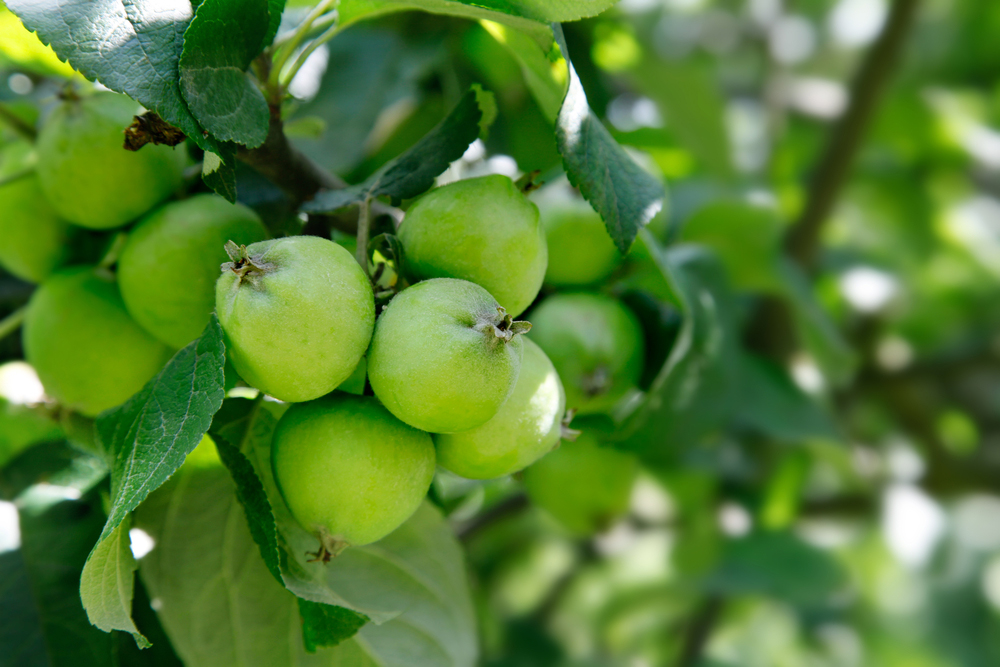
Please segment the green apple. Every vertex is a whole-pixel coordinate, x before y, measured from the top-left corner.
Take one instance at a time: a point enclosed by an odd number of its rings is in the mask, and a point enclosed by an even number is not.
[[[621,256],[605,228],[604,222],[588,203],[581,198],[540,206],[541,217],[550,253],[545,279],[547,284],[560,288],[582,287],[600,283],[610,276],[621,261]]]
[[[600,294],[579,293],[552,295],[531,312],[532,338],[548,355],[562,379],[566,394],[567,407],[582,414],[610,412],[631,388],[636,386],[643,368],[644,342],[641,326],[635,315],[617,300]]]
[[[584,430],[574,442],[563,442],[559,448],[541,459],[524,472],[523,482],[531,502],[549,513],[571,532],[583,536],[607,529],[615,519],[625,513],[628,507],[632,488],[638,471],[637,461],[632,454],[601,446],[593,435]]]
[[[39,181],[46,197],[61,217],[75,224],[92,229],[113,229],[132,221],[169,197],[181,186],[184,149],[150,144],[135,152],[123,149],[124,131],[143,108],[126,96],[110,92],[100,92],[82,98],[71,98],[62,102],[43,123],[37,141]]]
[[[4,147],[0,153],[0,180],[13,179],[0,187],[0,265],[12,274],[29,282],[40,283],[63,263],[68,253],[68,240],[70,233],[66,223],[44,197],[37,174],[30,171],[35,168],[35,156],[31,146],[26,142],[16,142]]]
[[[373,397],[355,396],[338,392],[317,400],[294,405],[281,417],[275,430],[272,448],[272,463],[277,485],[291,513],[302,526],[319,537],[326,553],[334,556],[346,546],[367,544],[378,540],[393,531],[415,511],[427,493],[435,471],[435,452],[430,436],[397,420]]]
[[[507,176],[491,175],[456,182],[434,189],[416,202],[407,212],[399,231],[399,238],[403,246],[406,271],[417,279],[447,277],[467,280],[484,287],[513,318],[522,313],[538,295],[546,269],[548,254],[537,207],[525,197]]]
[[[123,402],[141,389],[172,356],[172,350],[149,334],[129,316],[112,275],[104,270],[87,267],[76,267],[56,272],[35,291],[29,303],[23,330],[23,342],[27,361],[34,367],[48,394],[65,406],[90,417]]]
[[[280,400],[291,402],[308,401],[327,394],[351,376],[365,352],[371,338],[375,316],[374,295],[368,278],[348,251],[330,240],[313,236],[296,236],[260,242],[244,247],[230,246],[232,262],[225,265],[216,285],[216,310],[226,337],[228,354],[237,372],[247,383]]]
[[[375,394],[395,416],[411,426],[433,433],[449,433],[476,428],[491,419],[513,391],[521,363],[523,344],[518,334],[528,328],[527,323],[515,322],[485,289],[468,281],[446,278],[438,278],[419,283],[404,290],[394,297],[377,321],[368,357],[369,382]]]
[[[261,221],[251,209],[239,204],[231,204],[217,195],[199,194],[184,200],[166,204],[145,217],[130,233],[118,261],[118,281],[125,304],[133,318],[157,338],[175,348],[182,348],[202,333],[215,306],[215,284],[219,276],[219,266],[228,260],[225,245],[230,240],[241,246],[264,240],[268,235]]]
[[[532,341],[525,336],[523,357],[517,381],[513,392],[494,417],[481,426],[457,433],[434,435],[439,463],[444,468],[461,476],[472,479],[491,479],[521,470],[551,450],[559,443],[565,407],[565,395],[559,377],[547,355]]]

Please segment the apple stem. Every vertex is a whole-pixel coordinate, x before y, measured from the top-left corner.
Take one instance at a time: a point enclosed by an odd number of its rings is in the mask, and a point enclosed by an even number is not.
[[[252,282],[257,277],[266,272],[272,266],[262,261],[260,256],[251,256],[245,245],[238,245],[230,239],[224,246],[227,253],[232,261],[221,265],[221,271],[233,271],[239,278],[241,282],[248,280]]]
[[[531,323],[526,321],[514,321],[513,319],[502,306],[497,306],[497,312],[499,317],[499,321],[494,317],[482,320],[474,327],[478,330],[484,332],[492,332],[495,336],[494,340],[498,340],[508,344],[516,335],[527,333],[531,328]]]

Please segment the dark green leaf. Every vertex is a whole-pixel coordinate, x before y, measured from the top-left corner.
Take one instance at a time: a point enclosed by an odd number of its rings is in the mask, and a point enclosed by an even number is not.
[[[275,425],[275,419],[257,403],[242,399],[231,399],[224,403],[213,422],[210,434],[216,445],[220,458],[229,471],[236,485],[236,495],[244,511],[250,532],[268,569],[278,582],[284,585],[280,570],[280,553],[274,516],[264,488],[251,463],[241,451],[252,438],[264,438],[269,441]],[[334,646],[355,634],[368,621],[364,615],[339,607],[300,600],[299,607],[303,622],[303,639],[309,652],[314,652],[317,646]]]
[[[752,355],[745,355],[741,362],[741,395],[736,416],[741,422],[781,442],[799,444],[811,439],[840,440],[840,435],[828,411],[796,386],[786,372],[774,364]]]
[[[647,55],[629,74],[639,86],[641,91],[653,99],[664,112],[668,127],[683,146],[687,148],[715,175],[724,179],[731,177],[733,173],[728,133],[725,123],[725,102],[719,92],[719,86],[710,73],[697,65],[687,62],[662,59]]]
[[[317,163],[331,171],[343,174],[364,156],[366,142],[382,110],[406,98],[419,99],[419,81],[440,60],[441,44],[410,43],[396,32],[362,25],[343,32],[328,44],[329,62],[337,65],[327,67],[316,96],[296,109],[291,122],[317,116],[324,121],[326,129],[319,137],[293,137],[293,143]],[[285,128],[288,135],[290,122]]]
[[[344,640],[354,636],[367,621],[366,617],[350,610],[341,607],[319,603],[297,598],[299,612],[303,622],[303,640],[305,648],[309,653],[314,653],[319,647],[331,647],[339,644]]]
[[[269,26],[261,45],[261,50],[271,45],[281,24],[282,16],[285,6],[287,0],[268,0]]]
[[[312,200],[303,205],[302,210],[317,213],[328,213],[361,202],[370,197],[387,196],[394,201],[415,197],[432,187],[435,178],[453,162],[462,156],[469,146],[480,134],[480,124],[490,108],[495,109],[492,95],[475,85],[461,100],[444,120],[414,146],[385,165],[363,183],[340,190],[321,192]]]
[[[130,96],[197,141],[201,129],[188,111],[178,89],[178,64],[184,33],[192,16],[190,0],[135,0],[125,3],[120,0],[60,0],[56,3],[33,0],[6,0],[7,7],[21,18],[26,27],[33,31],[63,59],[91,80],[98,80],[107,87]]]
[[[263,94],[246,71],[255,57],[259,55],[271,26],[268,5],[258,0],[203,0],[184,34],[184,46],[179,61],[180,89],[192,113],[206,130],[217,140],[234,142],[253,148],[262,144],[267,135],[269,123],[269,109]]]
[[[779,260],[782,229],[774,210],[739,201],[718,201],[699,209],[685,224],[681,233],[681,240],[707,245],[717,253],[725,266],[734,287],[738,289],[774,292],[782,290],[778,264]]]
[[[107,450],[113,453],[111,504],[108,519],[99,541],[87,561],[81,581],[80,593],[92,622],[105,631],[115,629],[132,632],[138,642],[145,642],[131,620],[131,572],[134,568],[128,540],[128,516],[147,496],[175,472],[203,437],[223,399],[225,353],[221,328],[214,315],[202,336],[177,353],[145,387],[121,406],[102,413],[97,422],[98,433]]]
[[[749,594],[762,595],[805,606],[821,605],[846,584],[846,577],[842,567],[827,553],[802,541],[790,532],[766,532],[760,531],[727,543],[718,567],[705,583],[710,590],[724,594]]]
[[[235,154],[227,151],[224,153],[225,157],[206,151],[203,158],[202,171],[202,179],[207,186],[230,202],[235,203],[237,198],[236,175]]]
[[[18,498],[21,549],[0,554],[0,580],[7,584],[0,589],[0,606],[4,611],[5,620],[0,631],[0,664],[22,667],[63,665],[105,667],[112,658],[114,637],[102,632],[90,624],[78,595],[79,575],[91,547],[100,533],[104,520],[99,492],[92,491],[79,500],[67,500],[41,486],[35,486]]]
[[[569,72],[569,86],[557,119],[556,132],[557,146],[563,158],[565,170],[570,181],[601,216],[610,235],[622,253],[627,253],[639,231],[663,208],[666,195],[663,185],[630,158],[590,109],[581,82],[567,56],[566,62]],[[568,53],[561,27],[553,23],[553,31],[564,56]]]
[[[246,515],[249,528],[254,541],[258,546],[265,564],[275,579],[281,582],[278,553],[277,537],[273,515],[262,485],[250,463],[238,448],[216,433],[209,433],[216,445],[220,459],[229,471],[235,482],[237,497]]]
[[[628,439],[627,447],[636,451],[651,463],[667,461],[679,450],[697,443],[710,431],[720,429],[726,425],[734,407],[737,387],[737,328],[733,320],[735,306],[721,263],[710,253],[693,246],[679,246],[668,251],[659,250],[644,232],[643,243],[652,248],[654,258],[662,274],[680,300],[678,307],[684,319],[670,355],[651,386],[646,400],[630,417],[623,431]]]

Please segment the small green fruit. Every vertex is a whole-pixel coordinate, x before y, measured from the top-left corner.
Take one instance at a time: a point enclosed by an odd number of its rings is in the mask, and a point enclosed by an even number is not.
[[[453,434],[439,434],[434,436],[439,465],[461,476],[472,479],[491,479],[523,469],[551,450],[559,443],[565,406],[565,395],[559,377],[547,355],[532,341],[525,337],[523,358],[514,391],[494,417],[479,427]]]
[[[36,370],[48,394],[64,405],[87,416],[93,416],[128,399],[156,374],[172,355],[172,350],[151,336],[130,317],[121,299],[118,288],[110,274],[87,267],[57,271],[37,289],[30,300],[23,329],[23,341],[27,360]]]
[[[560,448],[544,457],[525,471],[523,481],[525,488],[532,503],[548,512],[570,531],[581,536],[593,534],[609,527],[613,521],[627,511],[632,487],[638,471],[637,461],[632,454],[601,446],[595,438],[585,431],[573,442],[563,442]]]
[[[605,280],[615,269],[621,260],[621,256],[609,235],[600,216],[583,199],[541,207],[541,217],[550,253],[545,282],[555,287],[565,288],[595,285]]]
[[[329,393],[349,377],[358,365],[371,339],[375,316],[374,297],[369,280],[349,252],[331,241],[315,236],[298,236],[260,242],[243,248],[229,246],[233,262],[225,265],[216,285],[216,306],[219,319],[226,336],[228,353],[237,372],[249,384],[278,399],[290,402],[308,401]]]
[[[12,274],[29,282],[40,283],[62,264],[68,253],[67,241],[69,236],[68,226],[44,197],[37,174],[31,173],[0,186],[0,265]],[[5,147],[0,154],[0,181],[23,173],[34,166],[34,157],[31,146],[25,142],[18,142]]]
[[[184,347],[202,333],[215,306],[215,284],[219,276],[219,266],[228,260],[225,245],[228,240],[244,245],[267,239],[267,231],[255,213],[243,205],[234,205],[215,195],[202,194],[163,206],[144,218],[129,235],[118,261],[118,281],[125,304],[133,318],[157,338],[175,348]]]
[[[579,293],[553,295],[532,311],[532,338],[549,356],[564,384],[567,406],[583,414],[607,412],[613,409],[626,393],[636,385],[642,373],[644,346],[641,326],[634,314],[615,299],[603,295]]]
[[[346,546],[367,544],[380,539],[394,530],[415,511],[428,491],[435,469],[435,454],[430,436],[398,421],[373,398],[337,393],[318,400],[292,406],[280,419],[275,431],[272,448],[272,461],[276,482],[291,513],[302,526],[319,537],[326,552],[334,556]]]
[[[124,132],[142,108],[126,96],[108,92],[100,92],[84,98],[67,100],[57,107],[43,124],[37,140],[38,174],[42,189],[57,212],[65,219],[77,225],[94,229],[113,229],[135,219],[169,197],[181,184],[184,154],[182,150],[162,145],[147,145],[135,153],[123,149]]]
[[[513,318],[522,313],[537,296],[545,273],[548,255],[537,207],[525,198],[508,176],[493,175],[455,182],[433,190],[415,203],[407,213],[398,233],[405,251],[404,260],[406,270],[418,279],[446,277],[468,280],[484,287]]]
[[[518,335],[530,325],[513,321],[485,289],[470,282],[440,277],[417,284],[396,295],[378,319],[368,357],[369,382],[375,394],[395,416],[411,426],[433,433],[450,433],[475,428],[493,417],[513,390],[521,363],[523,344]]]

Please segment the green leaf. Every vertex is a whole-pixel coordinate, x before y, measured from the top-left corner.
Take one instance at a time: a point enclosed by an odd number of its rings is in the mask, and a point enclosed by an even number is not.
[[[735,305],[721,263],[709,252],[695,246],[678,246],[667,251],[656,248],[648,233],[643,231],[642,241],[651,251],[656,264],[678,300],[677,306],[683,316],[683,322],[672,351],[653,383],[644,402],[630,415],[623,429],[624,446],[638,452],[648,463],[664,463],[679,451],[698,443],[706,434],[727,425],[736,401],[738,362],[738,329],[734,320]]]
[[[718,568],[708,578],[705,584],[712,591],[724,594],[751,594],[768,596],[802,606],[814,606],[826,602],[846,584],[846,575],[839,563],[827,552],[805,543],[790,532],[781,531],[771,532],[759,531],[727,543]]]
[[[546,23],[572,21],[595,16],[614,5],[617,0],[340,0],[339,11],[342,26],[358,20],[400,11],[417,10],[472,19],[484,19],[504,23],[528,33],[541,44],[551,44],[552,38]]]
[[[4,623],[0,624],[0,665],[104,667],[112,657],[114,637],[102,632],[90,624],[79,597],[79,573],[94,542],[100,533],[104,521],[99,492],[92,491],[78,500],[66,500],[64,495],[52,493],[50,486],[34,486],[18,498],[21,548],[0,553],[0,607],[4,611]]]
[[[281,22],[286,2],[286,0],[268,0],[268,4],[269,24],[268,29],[261,44],[260,51],[271,45],[280,27]]]
[[[654,100],[663,111],[668,126],[681,144],[692,152],[715,176],[725,179],[732,177],[733,171],[728,132],[725,123],[725,102],[719,92],[718,84],[711,75],[700,66],[687,62],[667,60],[647,54],[637,66],[627,73],[637,83],[640,90]]]
[[[135,570],[137,566],[130,548],[129,532],[132,519],[127,515],[109,532],[105,530],[86,561],[80,580],[80,597],[91,623],[105,632],[119,630],[131,633],[140,648],[147,648],[151,644],[139,631],[131,617],[131,612]]]
[[[566,58],[569,75],[569,86],[557,119],[556,132],[557,145],[569,180],[601,216],[611,237],[622,254],[626,254],[640,230],[663,208],[666,195],[662,183],[636,164],[616,141],[590,109],[580,80],[571,62]],[[568,53],[561,27],[553,23],[553,31],[564,56]]]
[[[356,595],[371,595],[373,590],[394,601],[394,617],[380,625],[368,624],[356,636],[333,648],[321,648],[311,657],[303,646],[297,598],[275,582],[254,545],[230,478],[221,466],[189,460],[166,486],[155,493],[136,512],[136,523],[153,537],[157,546],[142,560],[140,573],[152,596],[161,601],[160,618],[177,651],[187,667],[216,667],[235,664],[253,667],[335,664],[389,667],[471,667],[476,659],[473,617],[460,552],[439,514],[427,505],[391,536],[373,546],[347,550],[327,565],[311,564],[319,573],[339,571],[350,553],[370,551],[379,555],[370,567],[345,572]]]
[[[111,506],[105,527],[85,566],[81,582],[81,596],[92,623],[105,631],[115,629],[132,632],[140,646],[145,640],[138,632],[130,617],[134,563],[129,546],[127,525],[129,513],[178,469],[206,432],[223,399],[225,353],[220,325],[214,315],[202,336],[177,353],[145,387],[121,406],[102,413],[97,422],[98,433],[105,447],[114,457],[111,473]]]
[[[562,56],[553,43],[549,51],[543,50],[537,41],[526,34],[503,24],[490,21],[482,21],[483,28],[509,51],[519,65],[526,85],[545,116],[550,122],[555,123],[567,91],[567,80],[555,77],[553,70],[553,60],[561,60]]]
[[[797,444],[816,439],[839,441],[842,437],[827,410],[795,385],[785,371],[767,360],[746,354],[741,361],[741,396],[736,413],[736,418],[744,424],[781,442]]]
[[[297,597],[299,612],[302,619],[303,642],[308,653],[315,653],[319,647],[330,647],[338,645],[344,640],[354,636],[367,621],[366,617],[350,610],[342,607],[308,601]]]
[[[214,441],[220,458],[230,473],[236,485],[236,494],[246,516],[249,529],[267,567],[278,583],[284,585],[280,570],[281,557],[274,517],[264,488],[249,460],[241,451],[254,438],[265,438],[270,441],[276,421],[259,403],[240,399],[231,399],[225,402],[213,421],[210,435]],[[303,638],[309,652],[314,652],[318,646],[334,646],[355,634],[366,622],[367,618],[350,610],[299,599],[299,607],[303,622]]]
[[[681,232],[681,239],[686,242],[699,243],[712,248],[719,256],[726,268],[733,286],[738,289],[773,292],[782,290],[779,264],[782,229],[775,213],[770,209],[739,201],[720,201],[701,208],[686,222]]]
[[[217,141],[203,135],[202,127],[191,113],[181,93],[179,83],[179,65],[185,32],[194,14],[190,0],[66,0],[40,2],[33,0],[5,0],[7,7],[17,15],[28,29],[34,32],[62,58],[90,80],[96,80],[112,90],[128,95],[181,130],[203,150],[221,153]],[[223,180],[221,174],[208,185],[218,192],[220,183],[235,183],[235,179]]]
[[[845,386],[853,376],[859,363],[857,354],[846,341],[829,314],[816,299],[809,280],[798,265],[787,258],[782,258],[777,266],[781,276],[782,294],[790,303],[799,337],[821,370],[826,380],[835,387]]]
[[[205,129],[217,140],[234,142],[253,148],[262,144],[267,136],[269,123],[269,109],[263,94],[246,71],[265,45],[265,40],[272,27],[268,4],[255,0],[202,0],[184,35],[184,46],[179,61],[180,89],[191,111]]]
[[[236,495],[246,515],[250,532],[259,549],[265,564],[277,581],[281,582],[279,563],[277,537],[273,515],[263,487],[248,459],[239,451],[238,447],[226,441],[221,435],[210,433],[218,451],[219,457],[232,476],[236,486]]]
[[[327,129],[317,138],[293,137],[293,144],[329,171],[344,174],[365,155],[365,144],[382,110],[406,98],[419,99],[419,82],[439,61],[439,51],[431,46],[413,44],[394,31],[366,26],[358,26],[342,32],[327,44],[330,63],[337,64],[326,69],[316,96],[299,107],[285,127],[287,135],[293,123],[311,117],[322,118]]]
[[[385,165],[362,183],[340,190],[324,191],[302,206],[302,211],[327,213],[361,202],[370,197],[387,196],[395,201],[414,197],[433,187],[434,179],[455,160],[459,159],[480,134],[482,122],[491,108],[495,115],[495,104],[491,93],[485,92],[478,86],[473,86],[445,119],[414,146]]]
[[[237,195],[236,178],[236,168],[234,154],[224,158],[213,152],[207,151],[203,155],[202,172],[202,180],[211,189],[231,203],[235,203]]]

